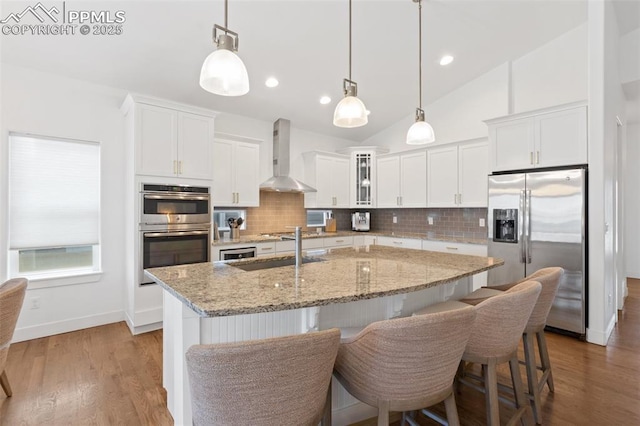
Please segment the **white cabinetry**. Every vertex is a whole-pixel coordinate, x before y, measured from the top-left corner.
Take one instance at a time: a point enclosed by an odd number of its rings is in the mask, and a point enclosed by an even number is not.
[[[450,253],[455,254],[470,255],[487,257],[487,245],[438,241],[422,240],[422,249],[425,250]],[[473,290],[475,290],[487,284],[487,273],[484,272],[479,274],[474,275],[472,280]]]
[[[217,137],[213,144],[214,159],[213,164],[213,174],[212,201],[215,206],[254,207],[259,205],[259,141],[246,142],[237,137]]]
[[[586,164],[588,160],[587,153],[587,105],[581,102],[499,118],[486,121],[489,128],[490,148],[490,165],[492,171],[499,171]]]
[[[305,183],[315,188],[317,192],[304,193],[306,208],[348,208],[350,201],[349,181],[350,171],[349,165],[350,163],[349,157],[330,153],[314,152],[303,153],[305,164]]]
[[[427,185],[428,207],[487,207],[488,146],[487,141],[464,143],[427,149]]]
[[[400,238],[384,236],[378,236],[376,244],[379,245],[399,248],[412,249],[422,249],[422,240],[418,239],[404,238]]]
[[[426,207],[427,185],[427,157],[426,150],[422,149],[417,151],[409,151],[399,154],[379,156],[377,160],[377,206],[382,208],[397,207],[413,208]]]
[[[144,102],[150,102],[145,97],[143,102],[135,101],[135,140],[136,152],[135,171],[137,175],[189,178],[194,179],[212,179],[212,145],[214,134],[214,120],[213,115],[196,114],[189,112]]]

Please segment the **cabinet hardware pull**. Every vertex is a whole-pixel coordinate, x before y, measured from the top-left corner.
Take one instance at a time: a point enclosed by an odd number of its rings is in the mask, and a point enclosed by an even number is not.
[[[462,194],[458,194],[458,204],[462,204]]]
[[[345,241],[343,240],[336,240],[336,243],[342,243]]]
[[[403,197],[402,196],[398,197],[400,198],[400,206],[403,206]]]
[[[178,162],[178,174],[182,174],[183,173],[182,170],[182,162],[180,159]]]
[[[403,243],[404,242],[398,241],[394,241],[393,244],[402,245]]]
[[[173,162],[173,172],[174,174],[178,174],[177,169],[177,162],[175,159]]]
[[[446,249],[449,250],[458,250],[458,248],[456,247],[446,246]]]
[[[539,164],[540,163],[539,158],[540,160],[539,156],[540,158],[540,152],[538,151],[536,151],[536,164]]]
[[[239,204],[239,193],[236,193],[236,203]]]
[[[530,154],[530,164],[532,165],[534,164],[533,151],[531,151]]]
[[[457,204],[457,194],[454,193],[454,204]]]
[[[269,251],[273,249],[272,247],[264,247],[260,249],[263,251]]]

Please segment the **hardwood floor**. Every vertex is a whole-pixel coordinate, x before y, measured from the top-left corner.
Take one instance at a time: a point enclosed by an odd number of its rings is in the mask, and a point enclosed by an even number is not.
[[[162,386],[162,331],[132,337],[124,322],[15,344],[10,347],[7,370],[14,394],[9,399],[0,394],[0,425],[171,425],[172,419],[166,408],[166,396]],[[554,373],[555,393],[543,392],[543,417],[545,425],[640,425],[640,280],[629,280],[630,293],[607,348],[581,342],[569,337],[548,333],[547,338]],[[464,387],[457,400],[462,425],[484,425],[484,400],[482,394]],[[501,369],[501,381],[508,383],[507,369]],[[421,425],[435,425],[430,419],[419,417]],[[509,414],[510,409],[503,406],[500,412],[505,419]],[[374,418],[359,425],[375,425]],[[435,407],[435,411],[445,412],[443,407]]]

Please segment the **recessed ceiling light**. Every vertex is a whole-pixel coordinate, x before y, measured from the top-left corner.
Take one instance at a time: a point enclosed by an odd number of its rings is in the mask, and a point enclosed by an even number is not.
[[[322,96],[320,99],[320,103],[324,105],[329,104],[331,102],[331,98],[328,96]]]
[[[449,64],[452,63],[454,59],[453,56],[449,55],[444,55],[440,60],[440,65],[444,66]]]
[[[265,81],[265,85],[270,88],[271,88],[275,87],[279,85],[279,81],[274,77],[270,77]]]

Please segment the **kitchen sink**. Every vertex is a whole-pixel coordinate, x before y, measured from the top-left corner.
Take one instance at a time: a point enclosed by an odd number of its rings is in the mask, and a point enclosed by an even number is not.
[[[252,271],[275,268],[287,266],[291,266],[295,265],[295,257],[287,257],[289,258],[284,258],[265,260],[264,261],[260,260],[238,263],[231,264],[229,265],[240,269],[246,271]],[[316,257],[303,257],[302,263],[304,264],[324,261],[324,259]]]

